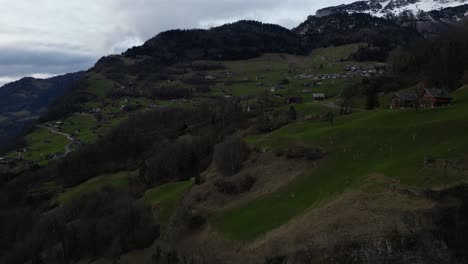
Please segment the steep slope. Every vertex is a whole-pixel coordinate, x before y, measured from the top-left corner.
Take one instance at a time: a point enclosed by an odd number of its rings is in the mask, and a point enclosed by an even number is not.
[[[83,72],[78,72],[46,79],[37,79],[29,77],[4,85],[0,90],[0,145],[2,145],[21,133],[22,130],[37,119],[40,115],[46,111],[48,106],[57,98],[73,87],[74,84],[83,76]]]
[[[311,16],[304,22],[297,27],[293,31],[300,35],[304,44],[308,47],[335,46],[349,43],[366,42],[372,45],[392,47],[399,45],[403,45],[419,35],[414,29],[403,27],[394,21],[387,19],[375,17],[367,14],[359,13],[352,14],[344,13],[337,13],[322,17],[316,16]]]

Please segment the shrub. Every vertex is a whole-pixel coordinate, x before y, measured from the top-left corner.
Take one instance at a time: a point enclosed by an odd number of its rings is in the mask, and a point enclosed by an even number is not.
[[[320,149],[316,148],[312,148],[301,146],[294,146],[289,148],[286,152],[286,157],[292,159],[296,159],[305,158],[309,160],[318,160],[324,157],[325,153]]]
[[[227,179],[221,178],[214,181],[214,185],[218,191],[218,192],[229,195],[234,195],[244,193],[250,191],[252,187],[256,181],[256,179],[250,175],[243,175],[238,177]]]

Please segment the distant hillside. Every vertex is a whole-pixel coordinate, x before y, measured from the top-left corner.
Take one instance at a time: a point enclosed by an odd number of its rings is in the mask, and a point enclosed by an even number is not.
[[[29,77],[7,84],[0,88],[0,146],[2,146],[21,133],[26,127],[34,122],[41,114],[45,112],[51,103],[65,92],[73,87],[74,84],[83,76],[84,72],[77,72],[51,78],[47,79],[38,79]]]
[[[94,68],[95,71],[107,73],[111,73],[113,79],[123,78],[122,74],[134,74],[140,78],[145,78],[147,74],[159,71],[166,66],[181,62],[187,62],[199,60],[239,60],[253,58],[265,53],[283,53],[300,54],[304,53],[300,38],[293,32],[280,26],[253,21],[241,21],[225,25],[207,30],[198,29],[188,30],[173,30],[161,33],[149,40],[142,46],[132,48],[121,55],[116,55],[105,57],[98,61]]]
[[[146,56],[159,56],[163,52],[174,55],[173,60],[198,60],[196,59],[216,60],[246,59],[257,56],[262,53],[280,52],[287,53],[301,53],[300,42],[296,35],[287,29],[277,25],[269,24],[253,21],[239,21],[239,22],[228,24],[208,30],[175,30],[164,32],[149,40],[142,47],[133,47],[123,54],[127,57]]]

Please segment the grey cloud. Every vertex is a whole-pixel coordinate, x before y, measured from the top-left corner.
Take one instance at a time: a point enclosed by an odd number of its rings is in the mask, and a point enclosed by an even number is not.
[[[26,76],[33,76],[40,75],[49,76],[82,70],[90,68],[97,59],[95,56],[83,54],[52,50],[47,51],[15,49],[11,47],[5,48],[0,48],[0,79],[4,82],[14,80]],[[0,85],[5,84],[0,81]]]
[[[36,73],[55,74],[87,69],[100,57],[112,53],[119,53],[134,45],[138,45],[162,31],[179,28],[206,28],[242,19],[250,19],[279,24],[289,28],[296,26],[319,8],[354,1],[350,0],[219,0],[104,0],[97,1],[93,0],[68,1],[58,0],[45,0],[29,2],[0,0],[4,9],[10,11],[0,15],[0,79],[10,79],[14,76],[24,76]]]

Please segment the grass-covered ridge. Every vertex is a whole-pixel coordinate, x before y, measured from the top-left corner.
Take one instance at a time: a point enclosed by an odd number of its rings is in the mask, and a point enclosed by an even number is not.
[[[153,206],[155,215],[158,222],[162,224],[167,224],[183,195],[194,183],[194,180],[189,180],[189,181],[169,183],[149,190],[145,192],[143,199],[147,204]]]
[[[269,134],[249,139],[252,144],[276,148],[294,144],[301,144],[321,147],[329,153],[325,159],[319,162],[317,167],[309,170],[305,175],[279,190],[249,202],[239,207],[215,214],[210,222],[216,230],[230,238],[238,240],[253,240],[273,229],[279,227],[315,204],[332,198],[349,189],[357,187],[362,180],[372,173],[378,173],[394,179],[405,185],[420,187],[436,187],[466,179],[466,172],[453,167],[424,167],[424,160],[429,158],[449,160],[462,159],[468,157],[468,138],[466,134],[468,127],[468,88],[464,87],[455,93],[456,105],[446,108],[422,110],[418,112],[413,110],[403,111],[379,110],[337,118],[334,127],[325,122],[298,122]]]
[[[61,205],[65,204],[74,199],[78,198],[83,195],[90,192],[95,191],[104,186],[110,185],[112,186],[123,187],[128,186],[129,181],[129,177],[128,172],[123,172],[113,175],[106,175],[92,179],[82,184],[68,190],[63,193],[57,197],[56,201]]]

